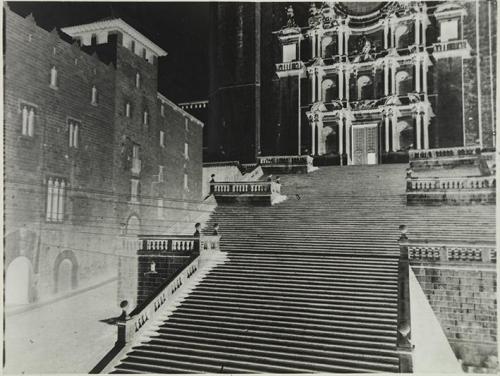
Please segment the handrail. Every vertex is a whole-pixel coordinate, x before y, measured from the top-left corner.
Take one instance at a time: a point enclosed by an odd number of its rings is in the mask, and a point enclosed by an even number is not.
[[[117,344],[124,344],[130,341],[133,337],[137,335],[145,325],[156,317],[158,311],[181,286],[199,269],[199,254],[193,254],[186,263],[184,268],[175,273],[159,286],[151,296],[139,305],[130,313],[130,317],[117,321],[118,329],[118,335]]]
[[[203,162],[203,167],[214,167],[235,166],[240,166],[240,162],[238,161],[218,161],[214,162]]]
[[[448,262],[471,262],[496,263],[496,242],[470,242],[466,241],[460,242],[451,242],[434,240],[430,242],[424,241],[413,241],[409,242],[408,247],[409,256],[410,260],[435,262],[433,261]]]
[[[400,228],[401,234],[399,240],[400,254],[398,264],[398,301],[397,324],[397,350],[399,357],[399,373],[412,373],[413,369],[413,361],[412,356],[413,346],[411,342],[411,320],[410,301],[409,278],[409,267],[408,244],[408,239],[406,235],[407,227],[403,225]]]
[[[290,163],[294,162],[301,165],[312,164],[313,160],[311,156],[307,155],[281,155],[277,156],[261,156],[257,157],[257,159],[261,165],[264,164],[278,164],[281,162],[290,162]]]

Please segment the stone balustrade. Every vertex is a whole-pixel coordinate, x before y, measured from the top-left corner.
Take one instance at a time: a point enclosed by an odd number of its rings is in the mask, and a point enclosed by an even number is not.
[[[200,239],[200,252],[220,252],[220,236],[216,235],[212,235],[210,236],[202,235]]]
[[[290,156],[262,156],[257,158],[258,162],[266,172],[277,173],[307,173],[313,171],[318,168],[313,167],[313,158],[308,155],[294,155]]]
[[[471,47],[467,40],[457,40],[455,41],[450,41],[434,43],[433,46],[433,56],[437,59],[441,58],[454,57],[458,57],[460,56],[465,58],[470,57],[471,53]]]
[[[474,156],[477,157],[481,152],[481,148],[477,146],[469,146],[465,147],[440,148],[432,149],[409,150],[409,157],[410,161],[430,159],[447,158],[461,158]]]
[[[273,182],[256,181],[254,182],[230,182],[210,183],[211,192],[215,195],[216,198],[222,196],[249,195],[257,195],[261,194],[268,195],[274,193],[280,194],[281,185],[277,183]]]
[[[199,268],[200,258],[198,255],[194,255],[189,261],[186,267],[181,270],[170,278],[158,289],[158,293],[135,308],[128,317],[123,320],[118,321],[118,337],[117,344],[124,345],[132,340],[135,336],[139,335],[145,326],[149,323],[154,321],[159,311],[168,301],[172,299],[174,295],[180,288],[184,284],[193,277]]]
[[[407,178],[407,192],[418,192],[441,191],[481,190],[488,189],[494,189],[496,185],[496,180],[495,176],[478,176],[476,177],[441,177],[419,178]]]
[[[219,162],[205,162],[203,163],[203,167],[216,167],[235,166],[240,166],[240,165],[239,161],[221,161]]]
[[[197,251],[196,246],[198,238],[192,236],[176,235],[169,236],[167,235],[140,235],[139,239],[141,243],[141,247],[138,249],[144,252],[153,251],[179,252],[188,253],[193,251]]]
[[[495,243],[471,243],[463,242],[459,243],[441,242],[410,242],[408,248],[410,261],[441,262],[471,262],[496,263],[496,247]]]

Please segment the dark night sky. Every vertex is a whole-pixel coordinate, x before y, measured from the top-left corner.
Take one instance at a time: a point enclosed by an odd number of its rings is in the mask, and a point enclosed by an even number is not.
[[[168,55],[160,59],[159,72],[159,91],[175,102],[180,102],[189,100],[206,99],[208,95],[208,9],[209,3],[182,2],[32,2],[8,2],[9,7],[15,12],[23,16],[32,13],[38,25],[48,30],[74,25],[92,22],[102,18],[112,16],[121,18],[161,47],[167,51]]]

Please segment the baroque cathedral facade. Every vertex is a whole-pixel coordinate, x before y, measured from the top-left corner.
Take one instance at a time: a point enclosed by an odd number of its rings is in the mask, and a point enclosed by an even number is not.
[[[478,144],[487,149],[495,144],[496,3],[488,1],[430,2],[331,2],[289,5],[268,3],[256,4],[214,5],[211,15],[212,27],[212,78],[209,99],[209,148],[212,158],[250,160],[260,155],[310,155],[336,158],[338,164],[350,165],[383,163],[400,160],[410,149],[424,149]],[[221,43],[222,35],[232,30],[232,36]],[[243,145],[234,146],[234,138],[244,141]],[[233,70],[224,68],[235,62]]]

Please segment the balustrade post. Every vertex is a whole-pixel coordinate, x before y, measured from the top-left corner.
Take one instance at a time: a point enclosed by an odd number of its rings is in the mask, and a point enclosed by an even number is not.
[[[399,239],[400,255],[398,265],[398,306],[397,329],[397,349],[399,356],[399,373],[411,373],[413,369],[412,353],[413,347],[411,343],[411,323],[410,302],[409,279],[409,262],[408,249],[409,243],[407,235],[407,226],[402,224],[399,228],[401,234]]]
[[[489,248],[485,248],[481,249],[481,258],[482,262],[488,263],[492,261],[491,259],[491,255],[490,250]]]
[[[446,246],[444,245],[440,248],[439,252],[440,256],[440,261],[448,261],[448,251]]]

